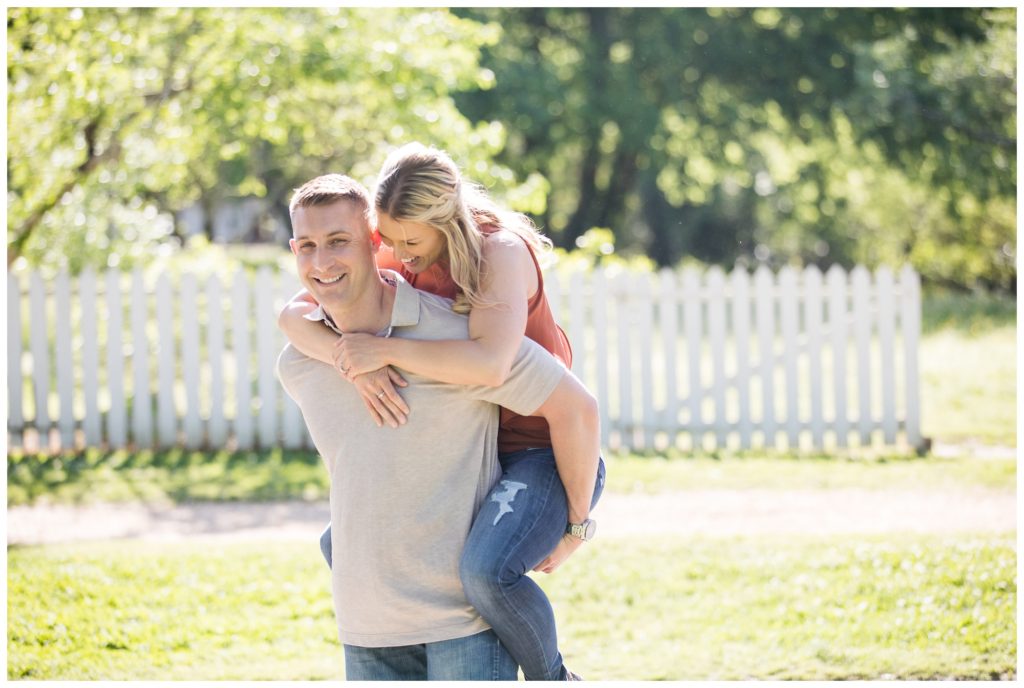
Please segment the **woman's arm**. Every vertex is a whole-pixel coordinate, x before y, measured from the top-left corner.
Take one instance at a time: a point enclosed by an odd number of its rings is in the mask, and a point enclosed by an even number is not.
[[[600,419],[597,401],[571,371],[567,371],[545,403],[534,413],[548,421],[557,470],[564,487],[568,504],[568,517],[570,523],[580,523],[589,517],[597,477],[600,454]],[[533,570],[552,573],[584,542],[566,533],[551,554]]]
[[[335,360],[340,360],[352,375],[390,364],[428,378],[455,384],[498,386],[507,378],[525,331],[529,297],[537,288],[534,264],[526,246],[516,237],[490,236],[485,243],[482,297],[487,305],[474,307],[469,316],[469,339],[428,341],[373,337],[368,335],[347,335],[337,346]]]
[[[293,345],[305,355],[337,368],[333,356],[335,343],[342,338],[322,324],[308,320],[304,316],[314,310],[318,304],[304,288],[289,301],[279,315],[277,323]],[[406,387],[407,383],[401,375],[388,366],[381,367],[350,378],[358,390],[368,410],[378,426],[385,424],[395,428],[406,422],[409,408],[394,387]]]
[[[294,347],[307,356],[334,366],[333,352],[335,343],[339,340],[339,336],[320,323],[307,320],[304,316],[313,311],[319,305],[307,290],[302,289],[285,305],[278,317],[278,325]]]

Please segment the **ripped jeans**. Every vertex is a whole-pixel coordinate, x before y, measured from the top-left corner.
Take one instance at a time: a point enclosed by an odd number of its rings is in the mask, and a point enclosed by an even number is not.
[[[491,626],[512,657],[520,665],[526,680],[564,680],[563,658],[558,650],[554,613],[545,593],[526,573],[546,558],[560,541],[568,520],[567,500],[551,448],[536,448],[500,455],[502,476],[484,502],[469,533],[460,565],[460,575],[468,600]],[[601,458],[591,506],[596,504],[603,490],[605,479],[605,465]],[[331,561],[330,526],[320,538],[321,549],[329,565]]]
[[[563,660],[558,648],[554,614],[545,593],[526,573],[546,558],[560,541],[568,520],[567,500],[551,448],[537,448],[501,455],[502,476],[482,506],[475,520],[465,546],[460,567],[460,575],[468,599],[493,629],[521,668],[527,680],[564,680]],[[591,506],[597,503],[604,488],[605,466],[601,458]]]

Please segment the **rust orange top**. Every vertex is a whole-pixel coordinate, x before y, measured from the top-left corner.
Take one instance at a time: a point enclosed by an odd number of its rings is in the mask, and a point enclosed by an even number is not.
[[[554,320],[545,292],[543,276],[538,260],[532,248],[527,244],[537,274],[538,288],[528,304],[528,315],[524,334],[545,349],[570,369],[572,361],[572,349],[566,334]],[[536,416],[520,416],[503,407],[500,411],[500,424],[498,438],[498,449],[501,454],[528,448],[551,446],[550,432],[546,420]],[[414,287],[445,297],[454,299],[459,290],[447,270],[435,264],[419,275],[411,273],[388,251],[378,255],[378,267],[396,270]],[[480,230],[485,234],[496,232],[498,228],[484,225]]]

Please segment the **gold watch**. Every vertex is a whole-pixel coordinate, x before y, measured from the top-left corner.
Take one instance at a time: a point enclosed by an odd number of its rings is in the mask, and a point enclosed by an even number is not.
[[[568,523],[565,532],[585,542],[590,541],[596,534],[596,521],[591,519],[587,519],[578,524]]]

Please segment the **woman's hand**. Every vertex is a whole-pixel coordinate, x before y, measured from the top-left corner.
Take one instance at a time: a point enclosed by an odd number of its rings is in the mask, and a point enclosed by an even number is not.
[[[346,333],[336,342],[333,354],[335,367],[350,381],[354,381],[357,376],[375,371],[388,366],[388,361],[384,360],[383,355],[386,338],[362,333]]]
[[[583,540],[566,533],[546,559],[537,565],[533,570],[549,574],[556,570],[563,563],[583,544]]]
[[[397,391],[394,386],[404,387],[408,385],[404,378],[389,366],[371,372],[357,375],[351,380],[361,395],[365,404],[379,428],[386,422],[391,428],[396,428],[405,423],[409,412],[409,408]]]

